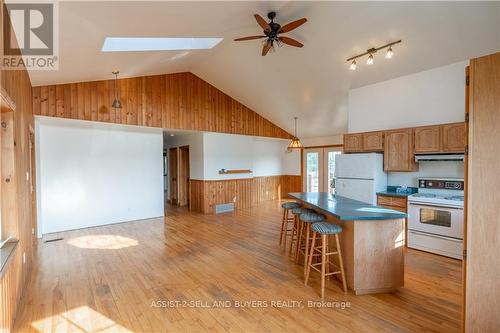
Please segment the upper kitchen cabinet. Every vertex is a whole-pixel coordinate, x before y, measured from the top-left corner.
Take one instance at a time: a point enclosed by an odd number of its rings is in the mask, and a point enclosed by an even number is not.
[[[385,137],[384,162],[384,171],[414,171],[418,168],[414,159],[413,128],[403,129],[385,131]]]
[[[368,152],[380,152],[384,150],[384,132],[382,131],[378,131],[376,132],[371,132],[363,133],[362,136],[363,147],[363,151]]]
[[[450,124],[442,125],[443,139],[443,152],[465,152],[466,140],[465,123],[456,123]]]
[[[441,126],[437,125],[435,126],[426,126],[414,128],[415,153],[433,153],[441,151]]]
[[[344,146],[344,152],[348,153],[355,152],[363,152],[363,137],[362,133],[359,133],[355,134],[346,134],[343,136]]]

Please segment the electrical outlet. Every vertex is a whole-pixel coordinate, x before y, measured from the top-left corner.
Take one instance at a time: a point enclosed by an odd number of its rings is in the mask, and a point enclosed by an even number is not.
[[[26,180],[29,181],[29,172],[26,172]]]
[[[236,196],[233,197],[233,201],[235,204],[237,199]]]
[[[33,227],[32,229],[32,235],[36,234],[35,233],[35,229]]]
[[[27,253],[23,252],[23,264],[27,263],[26,262],[26,254]]]

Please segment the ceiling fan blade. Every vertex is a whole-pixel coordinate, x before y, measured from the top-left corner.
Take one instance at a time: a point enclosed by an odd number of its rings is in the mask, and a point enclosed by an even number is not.
[[[302,18],[302,19],[297,20],[282,26],[279,32],[282,33],[288,32],[298,27],[306,22],[307,22],[307,20],[306,18]]]
[[[266,45],[265,43],[262,50],[262,56],[264,56],[268,53],[272,46],[272,45],[271,41],[267,41]]]
[[[303,44],[294,39],[288,37],[282,36],[284,37],[278,37],[279,40],[285,44],[290,45],[296,47],[303,47]]]
[[[264,31],[269,32],[271,31],[271,29],[268,23],[258,14],[254,14],[254,16],[257,22],[264,30]]]
[[[240,38],[235,39],[234,41],[242,41],[258,39],[267,37],[264,35],[263,35],[261,36],[251,36]]]

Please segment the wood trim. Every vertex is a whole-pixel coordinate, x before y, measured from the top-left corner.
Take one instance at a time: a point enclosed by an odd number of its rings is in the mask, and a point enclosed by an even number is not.
[[[468,153],[466,148],[464,155],[464,212],[463,241],[463,247],[465,251],[467,248],[467,231],[468,209],[468,163],[469,165],[468,157]],[[466,143],[468,146],[469,138],[469,123],[470,95],[471,91],[470,86],[470,66],[467,66],[465,70],[466,83],[465,86],[465,129]],[[466,319],[466,302],[467,268],[467,258],[465,254],[462,261],[462,312],[461,310],[462,320],[461,331],[465,333]]]
[[[311,146],[307,146],[302,149],[308,149],[325,148],[342,148],[345,146],[342,144],[334,144],[332,145],[325,145]]]
[[[215,180],[206,180],[190,179],[190,210],[196,212],[207,214],[211,214],[215,213],[215,206],[219,204],[230,203],[235,203],[235,210],[249,208],[260,203],[265,201],[286,198],[289,192],[301,192],[300,176],[296,175],[279,175],[277,176],[268,176],[248,178]]]
[[[189,72],[119,79],[117,82],[117,89],[123,105],[122,109],[114,109],[110,106],[114,97],[114,80],[96,81],[33,87],[33,109],[35,115],[113,123],[175,129],[192,130],[291,139],[292,135],[190,72]]]
[[[1,113],[13,111],[15,111],[16,107],[16,105],[15,103],[7,93],[4,88],[0,86],[0,94],[1,100],[0,105],[1,103]]]
[[[19,244],[17,244],[15,249],[5,266],[0,277],[0,332],[10,332],[13,326],[18,306],[20,302],[20,295],[22,291],[21,278],[22,258],[21,253],[19,248]]]

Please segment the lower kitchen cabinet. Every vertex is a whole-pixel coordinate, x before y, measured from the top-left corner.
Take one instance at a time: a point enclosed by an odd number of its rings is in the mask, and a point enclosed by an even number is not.
[[[403,213],[407,213],[407,197],[396,196],[382,195],[378,194],[377,197],[377,205],[380,206],[390,209],[391,209],[403,212]],[[404,243],[406,247],[407,245],[407,236],[408,232],[407,227],[407,219],[405,219],[405,241]]]

